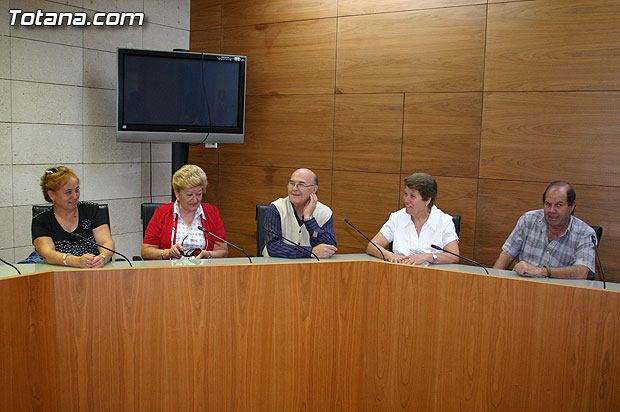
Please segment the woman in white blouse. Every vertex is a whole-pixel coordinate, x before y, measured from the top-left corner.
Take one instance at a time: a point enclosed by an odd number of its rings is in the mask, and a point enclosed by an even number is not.
[[[431,248],[431,244],[439,246],[448,251],[459,254],[458,237],[451,216],[443,212],[434,205],[437,194],[437,183],[433,177],[425,173],[414,173],[405,179],[404,202],[405,208],[392,213],[387,221],[372,240],[381,250],[388,261],[409,264],[422,264],[427,261],[432,264],[445,263],[458,263],[458,257]],[[381,252],[369,242],[366,252],[371,255],[382,258]],[[392,251],[386,250],[392,242]]]

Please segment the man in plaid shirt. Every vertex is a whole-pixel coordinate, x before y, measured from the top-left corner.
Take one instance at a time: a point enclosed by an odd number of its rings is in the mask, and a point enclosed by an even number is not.
[[[506,270],[516,257],[517,262],[513,269],[521,276],[534,277],[538,276],[558,278],[580,278],[593,277],[595,270],[595,252],[593,240],[596,241],[595,231],[586,223],[572,215],[576,206],[575,200],[576,196],[573,188],[569,183],[562,181],[554,181],[548,186],[543,194],[543,209],[530,211],[521,216],[516,226],[502,247],[500,255],[493,267]]]

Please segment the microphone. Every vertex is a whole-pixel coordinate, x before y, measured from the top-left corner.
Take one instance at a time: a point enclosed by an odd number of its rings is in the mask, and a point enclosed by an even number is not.
[[[250,263],[253,263],[250,256],[242,249],[236,246],[222,238],[214,234],[200,226],[197,228],[205,233],[210,235],[227,244],[240,251],[245,254],[248,259],[249,259]]]
[[[20,276],[21,274],[21,273],[17,267],[1,258],[0,257],[0,261],[4,263],[9,266],[13,267],[17,272]]]
[[[489,273],[486,267],[481,264],[480,263],[468,258],[449,251],[436,245],[432,244],[431,243],[431,248],[435,249],[440,250],[449,254],[453,255],[470,262],[483,268],[487,275]]]
[[[98,247],[100,247],[113,253],[114,254],[118,254],[128,262],[130,267],[134,267],[133,266],[128,258],[119,252],[116,251],[97,243],[81,235],[76,232],[67,232],[70,236],[77,240],[82,240],[94,245]]]
[[[310,249],[310,250],[298,244],[297,244],[281,235],[272,230],[265,227],[264,226],[264,230],[265,230],[269,233],[278,237],[290,243],[297,248],[306,252],[308,252],[313,256],[315,257],[317,261],[321,261],[320,260],[316,254]]]
[[[591,239],[594,245],[595,250],[597,259],[598,259],[600,270],[601,268],[601,277],[603,281],[603,288],[606,289],[606,280],[602,263],[600,257],[597,245],[597,240],[595,235],[591,235]]]
[[[382,256],[384,261],[387,261],[383,252],[376,244],[363,233],[357,228],[346,218],[343,220],[349,225],[352,227],[359,233],[367,240],[376,248],[378,249]]]

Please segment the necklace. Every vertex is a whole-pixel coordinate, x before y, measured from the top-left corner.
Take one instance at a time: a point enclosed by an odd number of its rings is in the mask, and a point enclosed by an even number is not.
[[[70,215],[66,216],[58,215],[53,209],[53,213],[56,221],[61,227],[63,229],[68,232],[73,232],[78,227],[79,221],[77,214],[78,210],[76,209]]]
[[[64,219],[71,219],[76,217],[77,215],[78,210],[76,208],[70,215],[66,216],[64,216],[60,215],[61,218]],[[58,218],[59,216],[56,212],[55,209],[52,209],[54,216]]]

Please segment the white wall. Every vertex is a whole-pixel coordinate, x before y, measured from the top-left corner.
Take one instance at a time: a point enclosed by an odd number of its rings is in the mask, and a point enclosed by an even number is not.
[[[0,225],[0,257],[10,261],[19,261],[32,251],[30,229],[32,204],[45,204],[38,182],[45,168],[56,165],[66,165],[74,169],[81,179],[82,199],[108,203],[110,207],[112,233],[118,250],[129,256],[139,254],[142,238],[139,206],[142,201],[170,201],[171,144],[142,144],[116,143],[115,136],[116,47],[129,47],[165,50],[189,48],[190,0],[71,0],[49,1],[27,0],[0,0]],[[27,11],[94,11],[145,12],[144,26],[107,28],[93,27],[11,27],[9,10],[17,8]]]

